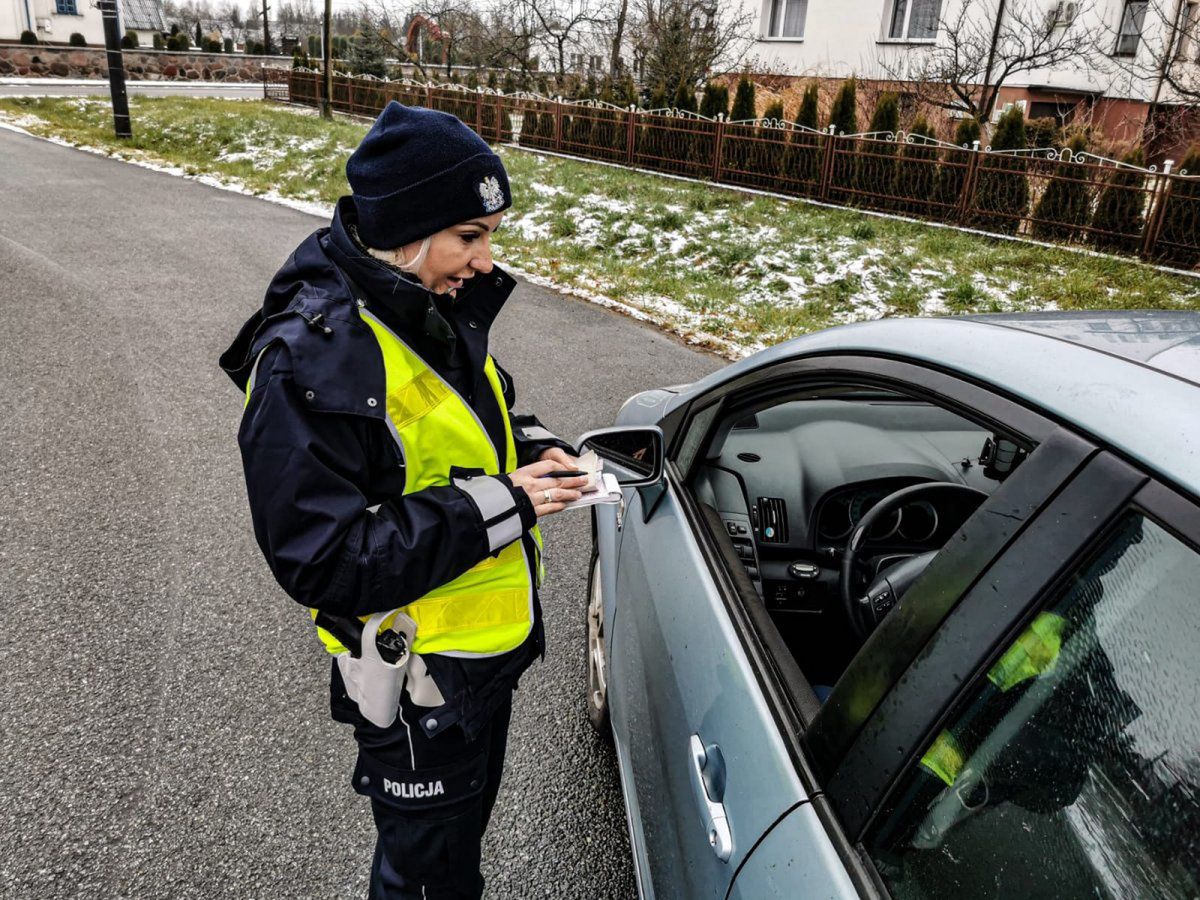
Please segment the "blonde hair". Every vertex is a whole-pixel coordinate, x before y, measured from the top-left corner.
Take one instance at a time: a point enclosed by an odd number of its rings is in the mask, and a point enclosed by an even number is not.
[[[423,263],[428,254],[432,240],[432,235],[424,239],[412,260],[405,261],[403,247],[386,250],[367,248],[370,255],[385,262],[406,273],[415,274]]]

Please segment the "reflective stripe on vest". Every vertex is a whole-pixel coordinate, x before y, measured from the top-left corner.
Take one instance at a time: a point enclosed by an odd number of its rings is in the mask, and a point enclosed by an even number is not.
[[[483,470],[488,476],[516,469],[516,451],[497,370],[490,356],[485,360],[485,374],[501,411],[505,432],[505,457],[502,470],[494,445],[477,416],[467,403],[394,333],[362,307],[359,316],[372,329],[381,349],[386,379],[386,421],[404,456],[406,495],[429,487],[450,485],[450,469]],[[533,627],[533,595],[532,570],[541,584],[541,533],[535,526],[532,530],[538,557],[531,568],[522,539],[508,545],[495,557],[489,557],[456,578],[402,608],[418,625],[412,651],[421,654],[438,653],[456,656],[492,656],[520,647]],[[343,653],[346,649],[326,630],[318,628],[319,635],[329,653]],[[390,615],[380,628],[391,624]]]
[[[1060,654],[1066,622],[1061,616],[1050,612],[1041,612],[1029,625],[987,673],[989,680],[1004,692],[1028,679],[1039,676],[1054,666]]]
[[[1043,612],[1038,615],[988,671],[987,677],[1002,693],[1027,680],[1037,677],[1053,668],[1060,655],[1066,623],[1064,618],[1052,612]],[[952,785],[966,762],[963,752],[956,739],[950,731],[944,729],[919,761],[921,765],[948,785]]]

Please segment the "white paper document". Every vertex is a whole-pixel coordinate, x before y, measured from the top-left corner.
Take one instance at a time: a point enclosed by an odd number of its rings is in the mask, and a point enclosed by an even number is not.
[[[596,472],[598,484],[597,489],[587,490],[586,488],[580,499],[565,504],[564,510],[587,507],[599,504],[611,504],[621,502],[622,492],[616,476],[610,473]]]

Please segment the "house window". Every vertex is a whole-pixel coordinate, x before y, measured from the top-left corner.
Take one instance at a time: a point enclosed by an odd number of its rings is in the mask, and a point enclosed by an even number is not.
[[[933,41],[937,36],[940,18],[941,0],[892,0],[889,12],[888,21],[887,37],[892,40]]]
[[[808,0],[771,0],[771,5],[768,37],[802,38],[804,34]]]
[[[589,55],[588,60],[588,66],[589,70],[594,72],[600,70],[602,67],[602,61],[600,55]]]
[[[1200,61],[1200,54],[1196,53],[1200,45],[1200,2],[1188,2],[1182,11],[1180,30],[1176,52],[1176,61]]]
[[[57,14],[64,15],[78,15],[76,0],[56,0],[55,5],[55,10]]]
[[[572,53],[569,57],[569,68],[573,71],[582,71],[583,67],[583,54],[577,53]]]
[[[1115,54],[1119,56],[1132,56],[1136,54],[1148,5],[1148,0],[1126,0],[1121,23]]]

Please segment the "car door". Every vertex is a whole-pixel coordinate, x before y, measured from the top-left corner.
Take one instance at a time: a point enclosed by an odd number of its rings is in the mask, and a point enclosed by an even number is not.
[[[1194,842],[1200,809],[1200,681],[1194,661],[1200,622],[1195,586],[1200,580],[1200,506],[1106,453],[1098,456],[966,597],[879,710],[828,782],[828,796],[840,822],[873,865],[880,884],[897,897],[958,896],[1088,897],[1195,896],[1200,888],[1200,857]]]
[[[810,688],[778,683],[781,675],[751,647],[762,636],[738,605],[755,596],[736,556],[719,559],[712,538],[722,522],[702,524],[694,502],[680,489],[689,451],[699,443],[692,432],[708,427],[718,410],[717,396],[697,412],[698,401],[665,426],[675,437],[666,490],[630,492],[615,587],[621,606],[611,635],[609,696],[614,730],[626,783],[637,862],[648,896],[655,890],[674,896],[754,896],[763,866],[745,866],[749,849],[762,840],[750,863],[768,860],[769,881],[796,877],[791,889],[836,896],[866,889],[860,866],[838,828],[824,827],[818,795],[797,741],[817,709]],[[1028,476],[1009,480],[1026,488],[1000,492],[996,521],[1007,523],[956,563],[959,577],[967,577],[993,558],[1013,532],[1087,456],[1088,446],[1058,435],[1052,425],[1004,401],[980,396],[978,389],[895,361],[826,359],[808,364],[809,375],[920,377],[960,405],[988,401],[985,414],[1014,421],[1036,440],[1054,444],[1049,453],[1032,455],[1025,468]],[[797,373],[794,365],[785,371],[760,373],[723,391],[727,398]],[[729,826],[731,849],[727,862],[719,858],[721,835],[714,836],[711,816],[722,814]],[[794,844],[791,858],[771,858]],[[697,760],[718,766],[711,772],[697,767]],[[783,680],[799,675],[793,663]],[[740,868],[739,885],[729,879]]]
[[[637,536],[621,540],[616,592],[622,600],[611,634],[609,698],[614,734],[627,781],[626,787],[643,890],[647,896],[723,898],[742,859],[776,819],[808,798],[733,627],[712,571],[669,476],[665,491],[628,492],[625,529],[636,521]],[[653,514],[647,517],[646,498],[655,498]]]

